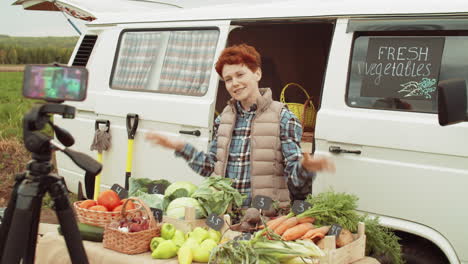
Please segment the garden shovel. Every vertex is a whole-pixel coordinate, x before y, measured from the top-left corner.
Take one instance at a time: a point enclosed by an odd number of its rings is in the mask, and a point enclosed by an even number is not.
[[[127,158],[126,166],[125,181],[125,189],[129,191],[129,179],[131,176],[132,167],[133,151],[133,145],[134,139],[138,125],[139,118],[138,114],[128,113],[126,119],[126,125],[128,137]]]

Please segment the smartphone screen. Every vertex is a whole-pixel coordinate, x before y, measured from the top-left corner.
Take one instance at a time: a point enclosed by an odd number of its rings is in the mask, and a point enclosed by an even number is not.
[[[26,65],[24,72],[23,89],[23,96],[27,98],[37,99],[41,99],[49,101],[81,101],[85,100],[86,96],[88,73],[87,69],[83,67],[53,66],[47,65]]]

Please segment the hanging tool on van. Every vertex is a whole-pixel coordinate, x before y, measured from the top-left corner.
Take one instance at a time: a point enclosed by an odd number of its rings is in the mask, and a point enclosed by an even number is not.
[[[93,142],[90,148],[92,150],[98,150],[97,159],[102,165],[103,158],[102,155],[103,151],[107,151],[111,145],[110,124],[109,120],[99,119],[95,121],[95,133],[94,137]],[[85,178],[85,185],[87,194],[90,199],[92,196],[95,201],[99,197],[100,190],[101,174],[99,174],[95,177],[91,178],[91,177]]]
[[[128,137],[127,159],[126,165],[125,182],[125,189],[129,191],[129,179],[131,176],[132,165],[133,153],[133,145],[134,139],[138,125],[139,118],[138,114],[128,113],[126,119],[126,125]]]

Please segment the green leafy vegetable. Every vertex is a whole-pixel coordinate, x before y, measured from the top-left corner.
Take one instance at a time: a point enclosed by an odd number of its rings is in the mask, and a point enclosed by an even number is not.
[[[152,194],[146,193],[140,190],[137,190],[134,195],[134,197],[136,197],[140,199],[148,206],[152,208],[154,208],[164,210],[164,195],[158,194]]]
[[[161,184],[165,186],[167,189],[167,187],[172,184],[168,181],[164,179],[154,180],[152,180],[148,178],[138,178],[130,177],[129,182],[129,196],[135,196],[136,192],[139,191],[143,192],[148,193],[148,186],[151,184]]]
[[[180,219],[184,219],[185,215],[185,207],[191,207],[195,208],[195,215],[196,219],[198,219],[203,218],[207,216],[206,213],[203,208],[197,200],[192,198],[186,197],[182,197],[176,199],[169,203],[168,207],[167,205],[166,215],[170,217]]]
[[[224,214],[231,203],[236,206],[241,207],[245,197],[239,193],[236,189],[232,187],[232,180],[228,178],[224,178],[219,176],[213,176],[205,179],[197,190],[193,193],[192,198],[199,200],[202,206],[206,211],[208,215],[212,213],[219,215]]]

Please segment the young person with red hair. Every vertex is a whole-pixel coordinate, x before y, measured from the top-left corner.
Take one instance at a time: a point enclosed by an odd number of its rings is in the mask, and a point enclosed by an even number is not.
[[[244,205],[249,206],[252,198],[258,195],[266,195],[277,201],[282,205],[286,205],[292,200],[299,199],[304,200],[306,194],[311,192],[313,179],[316,171],[334,171],[334,164],[327,158],[313,158],[307,153],[302,154],[300,145],[302,133],[302,127],[297,117],[282,103],[272,100],[272,91],[268,88],[259,88],[258,84],[262,76],[261,65],[261,57],[254,47],[244,44],[229,47],[223,50],[216,64],[215,69],[225,83],[226,88],[232,98],[219,116],[215,119],[213,138],[208,153],[196,150],[192,145],[173,138],[169,138],[156,133],[148,133],[146,139],[153,143],[175,150],[176,156],[184,158],[192,169],[202,176],[209,176],[213,174],[231,178],[234,186],[239,192],[248,195]]]

